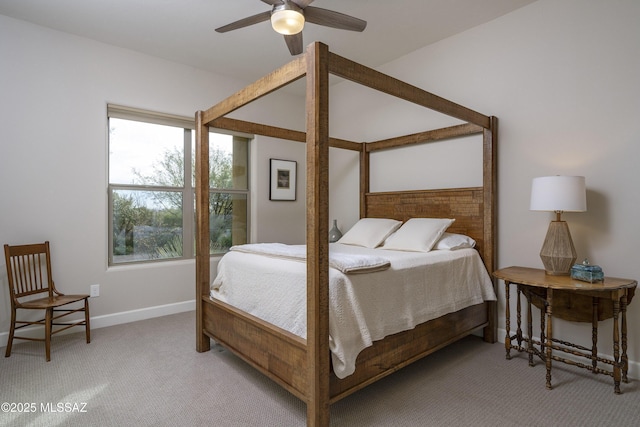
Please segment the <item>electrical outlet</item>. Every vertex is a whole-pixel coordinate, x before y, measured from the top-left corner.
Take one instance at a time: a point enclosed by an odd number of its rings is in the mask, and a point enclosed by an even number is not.
[[[90,286],[90,297],[99,297],[100,295],[100,285],[98,284],[94,284]]]

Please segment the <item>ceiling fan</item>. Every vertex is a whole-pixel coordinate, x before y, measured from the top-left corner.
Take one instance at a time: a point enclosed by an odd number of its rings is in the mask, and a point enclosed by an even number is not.
[[[272,10],[248,17],[215,29],[216,32],[223,33],[265,21],[270,20],[275,31],[283,35],[291,55],[297,55],[303,52],[303,44],[302,31],[305,21],[320,25],[334,28],[362,32],[368,23],[363,20],[335,11],[309,6],[314,0],[260,0],[272,6]]]

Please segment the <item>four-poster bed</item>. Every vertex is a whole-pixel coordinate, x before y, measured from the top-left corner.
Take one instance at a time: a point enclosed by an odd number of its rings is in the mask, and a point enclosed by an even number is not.
[[[486,341],[495,343],[497,314],[494,301],[476,304],[423,323],[408,331],[393,334],[375,342],[358,355],[355,373],[341,379],[332,372],[329,347],[329,281],[328,154],[330,146],[360,152],[360,218],[390,218],[404,221],[415,217],[456,218],[448,231],[468,235],[477,241],[476,247],[488,272],[495,269],[496,156],[497,118],[486,116],[331,53],[326,45],[315,43],[308,47],[306,53],[204,112],[196,112],[196,195],[198,228],[196,266],[196,347],[199,352],[209,351],[211,338],[224,346],[307,403],[307,425],[329,425],[329,405],[359,389],[481,328]],[[208,126],[296,141],[306,142],[306,205],[306,281],[307,285],[306,340],[210,296],[211,277],[210,272],[208,194]],[[379,150],[478,134],[482,135],[483,151],[483,183],[481,187],[373,193],[369,191],[370,153]],[[461,120],[464,124],[386,140],[362,143],[330,138],[328,126],[329,73]],[[306,133],[223,117],[242,106],[302,77],[306,77]]]

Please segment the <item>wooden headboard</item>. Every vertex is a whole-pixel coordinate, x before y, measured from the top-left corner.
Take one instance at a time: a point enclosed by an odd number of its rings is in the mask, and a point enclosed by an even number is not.
[[[416,217],[445,218],[454,218],[455,222],[446,231],[468,235],[476,241],[476,247],[482,257],[485,251],[484,200],[483,187],[473,187],[471,188],[458,188],[448,189],[369,193],[365,194],[365,217],[390,218],[404,221]]]

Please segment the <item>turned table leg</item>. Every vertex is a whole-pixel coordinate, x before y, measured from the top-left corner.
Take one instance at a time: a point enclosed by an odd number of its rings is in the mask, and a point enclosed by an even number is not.
[[[625,289],[625,294],[622,296],[620,310],[621,308],[622,328],[622,357],[621,361],[622,365],[622,381],[628,384],[628,379],[627,375],[628,369],[627,343],[627,322],[626,318],[627,300],[627,292]]]
[[[533,355],[534,357],[533,346],[533,334],[532,329],[533,331],[532,320],[532,305],[531,300],[532,296],[530,291],[526,292],[527,300],[527,324],[528,344],[527,348],[528,352],[529,366],[534,366]]]
[[[598,320],[598,316],[599,298],[593,296],[592,301],[592,352],[591,356],[592,362],[592,373],[597,374],[597,354]]]
[[[505,341],[506,359],[509,360],[511,359],[510,351],[511,347],[510,314],[510,294],[509,290],[510,282],[505,280],[505,326],[506,332]]]
[[[613,368],[614,388],[614,392],[620,395],[621,368],[620,370],[620,348],[619,325],[620,302],[618,298],[614,298],[613,303],[613,341],[614,361]]]
[[[546,320],[547,324],[546,339],[546,355],[545,359],[546,365],[546,389],[552,389],[551,380],[552,356],[552,339],[553,335],[552,330],[552,316],[553,294],[553,289],[547,289],[546,310]]]
[[[522,344],[523,338],[522,329],[521,322],[522,324],[521,313],[521,296],[522,292],[521,285],[517,285],[516,300],[517,313],[516,320],[517,323],[516,334],[518,346],[519,349],[522,349]]]

